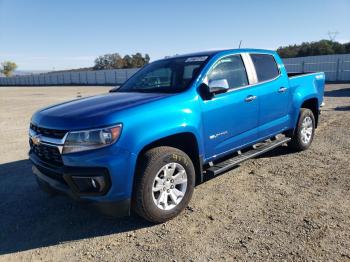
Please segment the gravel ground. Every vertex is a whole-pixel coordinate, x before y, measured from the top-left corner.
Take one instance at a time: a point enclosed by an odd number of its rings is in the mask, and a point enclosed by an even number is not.
[[[105,261],[145,260],[150,261],[214,261],[223,260],[262,261],[350,261],[350,84],[337,85],[327,85],[325,96],[326,105],[322,112],[320,125],[310,150],[299,153],[290,153],[287,147],[281,147],[256,159],[250,160],[233,170],[200,185],[196,188],[190,205],[183,214],[173,220],[161,225],[152,225],[135,216],[112,220],[104,217],[83,206],[77,204],[64,197],[50,197],[38,190],[27,157],[27,129],[30,117],[34,111],[46,105],[77,97],[106,92],[108,87],[52,87],[0,88],[0,180],[0,261],[86,261],[90,260]]]

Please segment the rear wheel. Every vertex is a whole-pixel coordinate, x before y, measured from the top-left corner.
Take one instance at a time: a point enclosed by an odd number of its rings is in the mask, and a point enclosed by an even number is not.
[[[159,223],[164,222],[173,218],[182,212],[188,204],[192,196],[195,179],[195,171],[191,159],[183,151],[170,147],[157,147],[146,152],[142,158],[139,165],[134,188],[134,200],[133,207],[136,213],[148,220],[155,223]]]
[[[292,148],[298,151],[300,151],[305,150],[309,148],[313,140],[315,129],[315,118],[313,112],[309,109],[305,108],[301,108],[300,114],[296,129],[289,144]]]

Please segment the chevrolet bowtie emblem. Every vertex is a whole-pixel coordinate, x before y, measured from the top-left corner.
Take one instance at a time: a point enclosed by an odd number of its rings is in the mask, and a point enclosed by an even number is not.
[[[34,145],[39,145],[41,141],[41,135],[36,135],[32,137],[31,138],[31,139]]]

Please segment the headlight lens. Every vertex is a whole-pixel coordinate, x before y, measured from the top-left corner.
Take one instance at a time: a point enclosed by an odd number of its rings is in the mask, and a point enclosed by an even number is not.
[[[120,136],[121,132],[122,126],[121,124],[114,126],[105,128],[89,130],[69,132],[65,141],[62,153],[70,153],[84,151],[104,147],[112,144],[116,142]]]

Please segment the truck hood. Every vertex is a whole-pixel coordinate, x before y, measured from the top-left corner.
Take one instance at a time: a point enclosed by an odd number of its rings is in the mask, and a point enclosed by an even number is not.
[[[120,121],[117,115],[123,110],[137,106],[169,96],[171,94],[157,93],[151,93],[116,92],[79,99],[51,106],[40,110],[35,113],[32,118],[32,123],[42,127],[61,130],[75,130],[106,126],[115,124]]]

